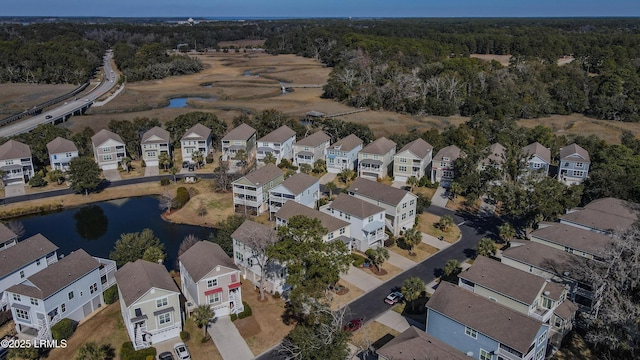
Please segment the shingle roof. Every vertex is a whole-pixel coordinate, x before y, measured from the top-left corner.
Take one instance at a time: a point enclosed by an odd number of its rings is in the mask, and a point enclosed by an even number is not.
[[[296,133],[286,125],[282,125],[282,126],[275,130],[274,130],[258,140],[260,142],[283,142],[292,137],[295,137]]]
[[[578,310],[578,306],[572,302],[568,300],[564,300],[554,311],[554,315],[555,314],[566,320],[571,318],[576,312]]]
[[[296,195],[300,194],[314,184],[319,182],[319,179],[307,174],[302,173],[298,173],[291,176],[283,181],[279,186],[283,186],[294,194]]]
[[[397,154],[401,153],[405,151],[409,151],[416,156],[421,159],[423,159],[433,150],[433,146],[431,145],[421,138],[419,138],[405,145],[401,150],[397,152]]]
[[[341,194],[332,202],[330,207],[334,209],[351,215],[355,217],[360,219],[364,219],[375,214],[385,211],[384,208],[378,206],[365,201],[346,194]]]
[[[363,148],[360,152],[363,153],[371,154],[384,155],[396,147],[396,143],[390,140],[385,137],[381,137],[372,142]]]
[[[102,129],[97,133],[93,136],[91,138],[92,143],[94,147],[98,147],[103,144],[109,140],[114,140],[120,143],[124,144],[124,143],[119,135],[105,129]]]
[[[2,243],[12,239],[17,238],[17,235],[14,233],[6,226],[2,223],[0,223],[0,243]],[[1,266],[1,261],[0,264]]]
[[[563,160],[581,161],[586,163],[590,163],[590,158],[589,154],[585,149],[574,143],[560,149],[560,159]],[[576,156],[575,154],[580,155]]]
[[[549,149],[545,147],[541,144],[537,142],[528,145],[523,148],[523,153],[530,157],[536,155],[550,165],[551,161],[551,154]]]
[[[357,178],[347,190],[348,192],[356,194],[391,205],[396,206],[401,203],[401,202],[407,194],[411,194],[414,198],[416,196],[405,190],[399,189],[373,181],[362,178]]]
[[[330,148],[340,148],[341,151],[348,152],[363,144],[363,141],[355,135],[351,134],[346,137],[339,140],[330,146]]]
[[[457,159],[462,155],[464,154],[461,150],[461,149],[454,145],[450,145],[439,150],[435,156],[434,155],[433,161],[442,161],[444,157],[448,157],[449,161],[453,161]]]
[[[600,229],[605,231],[614,230],[624,230],[630,228],[638,219],[638,214],[640,214],[640,205],[635,203],[613,198],[601,198],[593,201],[586,205],[583,209],[568,213],[560,217],[560,219],[594,228]]]
[[[586,230],[573,226],[560,223],[554,223],[551,226],[540,228],[532,232],[530,236],[560,245],[587,252],[593,255],[598,255],[603,250],[612,244],[612,239],[608,236],[597,232]]]
[[[449,345],[428,334],[424,331],[420,330],[413,325],[409,328],[377,350],[378,354],[383,356],[387,359],[398,360],[436,359],[468,360],[469,358],[463,353]]]
[[[165,143],[170,141],[170,134],[168,131],[157,126],[155,126],[147,131],[143,134],[141,142],[144,143]],[[149,140],[154,136],[159,138],[162,140]]]
[[[275,165],[270,163],[266,165],[251,172],[243,177],[251,183],[255,185],[261,185],[278,177],[284,174],[282,170]],[[242,178],[238,179],[241,180]]]
[[[27,285],[26,281],[17,285],[12,286],[7,290],[9,291],[40,299],[45,299],[85,276],[99,267],[100,263],[83,250],[79,249],[49,266],[31,276],[26,280],[33,285]]]
[[[40,234],[36,234],[0,252],[0,279],[7,275],[28,264],[33,262],[42,257],[58,249],[58,247]],[[13,233],[2,225],[7,232],[7,236]]]
[[[526,355],[531,344],[536,340],[537,334],[541,327],[542,323],[507,307],[446,282],[441,282],[434,294],[427,303],[427,307],[502,343]]]
[[[288,201],[275,213],[276,217],[287,220],[296,215],[302,215],[311,218],[319,219],[323,227],[327,229],[327,232],[332,232],[349,225],[349,223],[319,211],[297,203],[293,201]]]
[[[13,140],[9,140],[0,146],[0,160],[5,160],[32,157],[29,145]]]
[[[45,145],[47,148],[49,154],[53,154],[71,152],[77,152],[78,150],[75,144],[71,141],[60,137],[57,137]]]
[[[275,236],[277,239],[277,232],[273,229],[264,225],[255,222],[250,220],[245,220],[238,229],[231,234],[232,238],[245,244],[250,245],[257,240],[264,239],[270,236]]]
[[[249,139],[256,133],[255,129],[248,125],[243,123],[233,129],[222,138],[223,141],[241,140],[245,141]]]
[[[561,275],[566,272],[570,272],[575,265],[574,263],[578,257],[570,253],[535,242],[523,240],[525,241],[512,242],[511,247],[503,251],[502,256],[508,258],[518,261],[522,263],[542,269],[554,274]]]
[[[302,146],[306,146],[315,147],[320,145],[328,141],[330,141],[330,137],[325,133],[321,130],[320,130],[311,135],[308,136],[296,142],[296,145]]]
[[[471,267],[459,274],[459,277],[480,285],[493,291],[517,300],[530,306],[536,299],[538,295],[545,285],[545,279],[541,277],[528,273],[483,256],[478,256]]]
[[[185,133],[181,139],[182,140],[207,140],[209,137],[211,133],[211,129],[199,123],[198,123],[186,131],[185,132]],[[198,136],[196,137],[188,137],[186,136],[192,133]]]
[[[120,294],[126,306],[129,307],[152,288],[157,288],[178,293],[181,292],[167,271],[164,265],[143,260],[140,259],[126,264],[117,271],[115,275]]]
[[[488,165],[492,163],[497,164],[504,164],[505,160],[504,156],[506,148],[499,143],[493,143],[489,148],[489,154],[483,161],[483,165]]]
[[[192,279],[196,282],[200,281],[205,276],[219,265],[237,270],[238,269],[232,260],[219,245],[210,241],[199,241],[186,251],[179,257],[179,260],[187,270]]]

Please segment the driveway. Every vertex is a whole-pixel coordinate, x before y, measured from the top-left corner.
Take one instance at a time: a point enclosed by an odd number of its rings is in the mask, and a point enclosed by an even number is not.
[[[149,166],[145,167],[145,175],[143,176],[155,176],[159,175],[159,167],[157,166]]]
[[[326,184],[329,182],[333,181],[337,176],[337,174],[335,173],[329,173],[329,172],[325,174],[319,179],[319,183],[322,184]]]
[[[158,355],[162,353],[163,352],[170,352],[174,357],[175,359],[175,353],[173,348],[175,344],[182,342],[183,342],[179,337],[175,337],[158,343],[154,343],[153,345],[156,349]]]
[[[254,358],[253,354],[235,326],[231,321],[229,316],[217,317],[216,321],[208,327],[208,331],[223,359],[228,360],[249,360]]]
[[[449,200],[447,195],[445,194],[447,193],[446,189],[440,186],[439,186],[434,194],[432,199],[431,200],[431,205],[433,206],[437,206],[443,208],[445,208],[448,201]]]
[[[21,184],[16,184],[6,185],[5,188],[5,197],[11,197],[20,196],[25,194],[25,184],[19,183]]]
[[[375,288],[380,286],[383,282],[379,279],[373,276],[368,274],[361,270],[351,265],[347,273],[348,274],[344,274],[340,277],[364,291],[367,292]]]
[[[115,181],[122,180],[122,179],[119,173],[119,170],[115,169],[117,170],[103,170],[103,174],[104,178],[112,182]]]

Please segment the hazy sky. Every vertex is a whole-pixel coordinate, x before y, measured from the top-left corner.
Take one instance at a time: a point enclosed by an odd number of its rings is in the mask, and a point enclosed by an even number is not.
[[[390,0],[109,0],[105,1],[89,0],[2,0],[0,7],[0,16],[95,16],[118,17],[360,17],[555,17],[578,16],[640,16],[640,0],[634,0]]]

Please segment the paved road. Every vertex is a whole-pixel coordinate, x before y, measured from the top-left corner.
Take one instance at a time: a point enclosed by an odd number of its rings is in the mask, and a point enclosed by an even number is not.
[[[29,131],[41,124],[49,123],[67,114],[72,113],[90,105],[97,98],[110,90],[117,84],[118,78],[116,74],[112,72],[111,62],[112,52],[108,50],[103,59],[103,67],[106,77],[102,83],[88,94],[82,97],[77,97],[76,100],[70,100],[65,103],[40,114],[26,119],[19,120],[0,128],[0,137],[8,137]]]
[[[389,309],[389,305],[385,304],[383,300],[392,290],[399,289],[405,279],[414,276],[420,277],[427,284],[440,275],[446,262],[451,259],[456,259],[461,262],[474,255],[474,249],[479,240],[484,236],[497,233],[497,228],[500,224],[500,219],[490,215],[482,215],[478,216],[467,214],[455,214],[452,210],[431,206],[427,212],[440,216],[448,214],[453,216],[455,223],[459,225],[462,235],[461,240],[444,249],[393,279],[372,290],[349,304],[349,311],[346,319],[363,318],[367,321],[374,319]],[[281,359],[276,349],[257,358],[261,360]]]

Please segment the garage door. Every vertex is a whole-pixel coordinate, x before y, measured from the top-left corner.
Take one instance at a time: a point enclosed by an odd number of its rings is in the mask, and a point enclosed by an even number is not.
[[[106,164],[102,165],[102,170],[117,170],[118,166],[117,164]]]

